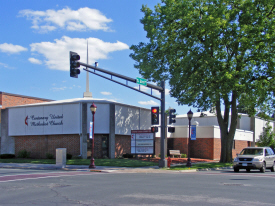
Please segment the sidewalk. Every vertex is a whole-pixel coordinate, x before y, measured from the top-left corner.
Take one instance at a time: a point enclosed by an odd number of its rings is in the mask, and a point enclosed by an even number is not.
[[[114,173],[173,173],[192,172],[196,172],[196,170],[191,168],[190,170],[176,170],[162,169],[157,166],[145,167],[132,168],[130,167],[122,167],[102,166],[98,166],[97,165],[95,169],[90,169],[89,170],[88,165],[68,165],[64,168],[59,167],[54,164],[41,164],[21,163],[0,163],[0,168],[15,169],[24,169],[45,170],[51,170],[72,171],[80,171],[93,172]]]
[[[196,172],[197,170],[190,168],[190,170],[172,170],[159,168],[159,166],[141,167],[136,168],[128,167],[124,167],[102,166],[98,166],[97,165],[95,169],[89,169],[89,165],[68,165],[67,164],[65,168],[63,168],[54,164],[41,164],[21,163],[0,163],[0,168],[15,169],[24,169],[45,170],[51,170],[72,171],[79,171],[94,172],[115,173],[173,173],[192,172]],[[174,164],[170,166],[181,165],[181,163],[180,163],[176,164]]]

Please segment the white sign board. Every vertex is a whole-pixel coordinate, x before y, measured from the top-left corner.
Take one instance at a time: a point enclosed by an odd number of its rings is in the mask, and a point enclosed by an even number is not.
[[[149,130],[132,130],[131,133],[131,154],[154,154],[154,133],[150,133],[152,132]]]
[[[23,107],[9,108],[9,115],[8,119],[9,125],[8,131],[10,136],[38,135],[63,134],[73,134],[80,133],[80,108],[79,104],[65,104],[61,105],[53,105],[35,106]]]

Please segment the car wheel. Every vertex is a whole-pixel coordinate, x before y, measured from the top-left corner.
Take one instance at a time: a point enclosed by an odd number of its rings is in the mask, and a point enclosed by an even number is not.
[[[250,169],[246,169],[246,172],[250,172]]]
[[[272,167],[271,168],[271,172],[275,172],[275,162],[274,162]]]
[[[234,172],[239,172],[239,169],[238,168],[234,168]]]
[[[260,169],[261,172],[264,173],[265,173],[266,168],[266,164],[265,161]]]

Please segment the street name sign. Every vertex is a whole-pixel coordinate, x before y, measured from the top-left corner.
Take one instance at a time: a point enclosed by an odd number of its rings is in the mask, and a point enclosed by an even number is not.
[[[147,80],[142,78],[137,77],[136,79],[136,83],[144,86],[147,86]]]

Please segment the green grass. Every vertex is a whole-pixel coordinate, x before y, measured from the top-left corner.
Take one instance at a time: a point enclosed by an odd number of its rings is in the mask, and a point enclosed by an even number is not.
[[[229,167],[233,165],[232,163],[224,163],[215,162],[211,163],[204,163],[192,164],[192,166],[190,167],[186,167],[185,165],[173,167],[170,168],[170,170],[182,170],[197,169],[201,169],[216,168]]]
[[[151,162],[133,159],[95,159],[95,165],[100,166],[108,166],[127,167],[139,167],[152,166],[156,166],[159,164]],[[67,163],[69,165],[88,165],[90,164],[90,160],[88,159],[71,159],[73,160],[68,160]]]
[[[98,166],[106,166],[125,167],[141,167],[152,166],[156,166],[159,164],[153,162],[137,160],[135,159],[95,159],[95,165]],[[56,164],[55,159],[19,159],[13,158],[15,159],[0,159],[0,163],[23,163],[42,164]],[[69,159],[71,160],[67,160],[67,165],[89,165],[90,163],[90,159]]]
[[[0,159],[0,163],[25,163],[40,164],[53,164],[57,163],[55,161],[55,159],[31,159],[25,158],[27,159],[23,158],[25,159],[21,158],[23,159],[20,158],[16,159],[18,158],[14,158],[12,159]]]
[[[128,159],[124,158],[126,159],[95,159],[95,165],[98,166],[105,166],[124,167],[139,167],[154,166],[158,166],[158,163],[133,159]],[[232,166],[232,163],[219,163],[216,162],[212,163],[204,163],[192,164],[192,167],[186,167],[185,165],[173,167],[170,168],[170,170],[183,170],[196,169],[217,168],[228,167]],[[0,163],[23,163],[42,164],[56,164],[55,159],[20,159],[15,158],[11,159],[0,159]],[[67,160],[67,165],[89,165],[90,163],[90,159],[69,159],[71,160]]]

